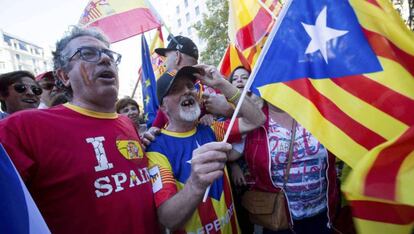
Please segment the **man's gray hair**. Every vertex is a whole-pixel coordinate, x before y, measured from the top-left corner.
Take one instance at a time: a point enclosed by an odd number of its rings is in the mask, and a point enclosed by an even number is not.
[[[64,37],[58,41],[56,43],[56,49],[53,53],[54,70],[56,70],[60,68],[65,68],[68,62],[68,58],[63,53],[63,51],[69,43],[72,40],[78,37],[84,36],[88,36],[93,37],[101,41],[107,46],[109,47],[110,43],[106,36],[98,29],[96,28],[81,28],[77,26],[71,26]]]

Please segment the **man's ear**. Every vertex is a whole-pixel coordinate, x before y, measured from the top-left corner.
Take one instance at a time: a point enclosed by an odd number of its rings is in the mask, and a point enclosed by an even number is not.
[[[66,72],[61,68],[60,68],[56,70],[56,75],[59,80],[63,83],[65,87],[69,87],[70,86],[70,82],[69,77],[68,77]]]
[[[174,52],[176,52],[176,57],[175,61],[177,68],[178,66],[181,62],[183,58],[181,52],[179,52],[178,50]]]

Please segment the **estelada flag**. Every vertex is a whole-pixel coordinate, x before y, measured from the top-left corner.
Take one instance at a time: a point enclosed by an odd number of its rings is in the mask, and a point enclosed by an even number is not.
[[[353,180],[358,180],[358,186],[353,186],[349,193],[358,199],[380,200],[381,204],[402,205],[404,225],[413,225],[414,185],[410,179],[414,173],[411,144],[399,144],[400,140],[405,142],[414,125],[414,35],[405,25],[387,0],[293,0],[285,5],[276,26],[270,34],[257,63],[257,67],[252,74],[255,78],[252,85],[252,91],[288,113],[306,128],[333,153],[352,167],[357,175]],[[392,220],[385,218],[376,222],[387,223],[388,227],[395,225]],[[365,209],[369,213],[376,212],[378,214],[387,209]],[[375,226],[367,215],[363,217]]]
[[[159,19],[157,14],[151,6],[146,0],[91,0],[87,5],[79,21],[79,26],[90,27],[95,27],[99,28],[108,36],[111,43],[117,42],[158,27],[161,25],[161,20]]]

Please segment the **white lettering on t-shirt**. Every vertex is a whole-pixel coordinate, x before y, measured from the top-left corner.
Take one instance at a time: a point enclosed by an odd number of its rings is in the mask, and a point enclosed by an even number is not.
[[[97,172],[110,169],[113,168],[113,164],[108,162],[106,154],[104,149],[103,142],[106,139],[102,136],[98,137],[94,137],[88,138],[86,140],[87,143],[91,143],[93,146],[95,153],[96,158],[98,163],[98,166],[95,166],[95,171]]]
[[[114,180],[116,187],[115,192],[118,192],[124,190],[124,189],[121,185],[121,184],[126,182],[127,181],[127,177],[126,177],[125,173],[118,173],[114,175],[112,175],[112,177]]]
[[[94,185],[96,189],[95,191],[96,195],[98,198],[104,196],[106,196],[112,193],[113,189],[110,183],[110,179],[108,176],[104,176],[106,177],[99,178],[95,181]],[[101,191],[103,190],[106,190],[106,192]],[[107,183],[102,183],[105,182]]]
[[[107,196],[115,192],[115,193],[130,189],[130,188],[139,186],[150,182],[149,176],[147,168],[138,168],[140,169],[130,170],[129,173],[120,172],[107,176],[101,177],[95,180],[94,184],[96,196],[101,197]]]

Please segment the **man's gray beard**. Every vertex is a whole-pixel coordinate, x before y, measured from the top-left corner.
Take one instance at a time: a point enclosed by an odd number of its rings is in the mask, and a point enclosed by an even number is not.
[[[189,111],[184,111],[180,105],[179,114],[179,115],[181,119],[187,122],[193,122],[197,120],[198,120],[199,116],[200,116],[201,112],[200,108],[197,102],[195,102],[194,107]]]

